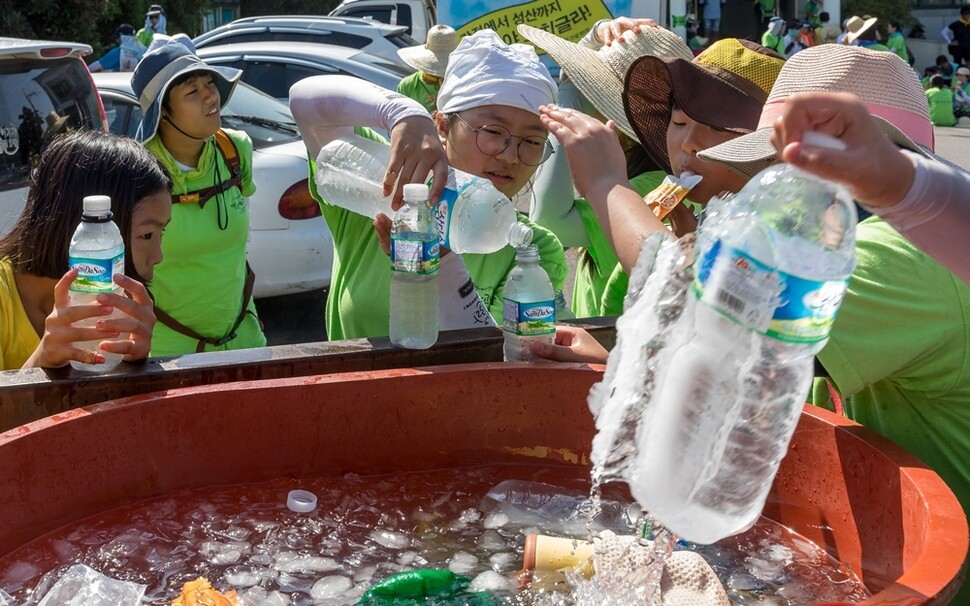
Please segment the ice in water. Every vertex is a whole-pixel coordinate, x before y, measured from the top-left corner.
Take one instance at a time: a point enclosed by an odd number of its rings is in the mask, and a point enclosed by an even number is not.
[[[82,562],[110,578],[146,585],[146,603],[168,605],[184,583],[204,575],[222,592],[233,587],[247,606],[317,606],[355,603],[365,589],[397,572],[422,568],[453,569],[472,579],[475,587],[494,591],[502,604],[540,606],[596,606],[642,604],[635,589],[617,589],[619,574],[584,586],[585,579],[577,579],[578,592],[574,597],[560,588],[516,592],[524,535],[538,528],[509,521],[495,528],[485,528],[490,513],[479,509],[486,496],[511,477],[521,486],[537,484],[553,487],[571,499],[589,488],[588,479],[580,469],[538,475],[516,467],[464,468],[459,478],[453,471],[395,475],[393,479],[348,477],[307,481],[306,487],[317,494],[321,502],[314,513],[299,515],[285,510],[285,497],[292,481],[281,479],[263,484],[204,489],[156,501],[129,505],[79,523],[0,560],[0,584],[20,606],[32,595],[43,596],[71,564]],[[865,597],[853,579],[835,566],[821,566],[818,575],[809,568],[825,561],[825,555],[810,545],[798,544],[770,525],[746,543],[722,544],[702,552],[725,584],[740,570],[747,576],[735,576],[737,604],[752,604],[754,597],[778,599],[779,579],[800,598],[790,603],[811,603],[830,586],[839,592],[830,601]],[[385,546],[375,539],[377,530],[408,538],[406,549]],[[245,552],[232,564],[214,564],[208,559],[227,550]],[[625,512],[628,504],[611,492],[603,499]],[[567,537],[569,527],[548,525],[548,533]],[[630,525],[618,523],[617,536],[632,534]],[[132,544],[143,537],[152,537],[139,550],[132,550]],[[611,569],[606,560],[595,563],[598,571]],[[771,545],[791,545],[791,549],[771,549]],[[58,554],[70,555],[72,560],[60,560]],[[649,552],[630,557],[655,557]]]

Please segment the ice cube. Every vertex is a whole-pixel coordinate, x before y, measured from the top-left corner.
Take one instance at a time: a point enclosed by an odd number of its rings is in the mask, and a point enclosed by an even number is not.
[[[516,585],[512,580],[499,573],[492,570],[487,570],[477,575],[472,581],[468,589],[474,592],[485,591],[490,593],[515,590]]]
[[[311,597],[315,600],[322,600],[341,597],[353,587],[353,583],[350,578],[340,575],[333,575],[320,578],[313,585],[310,591]]]
[[[478,565],[478,558],[470,553],[459,551],[452,556],[448,569],[456,574],[467,574],[472,572]]]
[[[410,543],[410,539],[405,535],[398,532],[385,529],[375,529],[369,536],[377,543],[389,549],[405,549]]]

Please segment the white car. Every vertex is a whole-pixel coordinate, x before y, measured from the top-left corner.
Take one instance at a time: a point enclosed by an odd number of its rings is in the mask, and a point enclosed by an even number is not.
[[[307,152],[288,106],[240,81],[222,114],[222,126],[247,132],[254,143],[253,175],[258,191],[249,199],[251,218],[248,258],[256,276],[253,296],[257,299],[318,289],[329,286],[333,253],[332,238],[318,206],[309,194]],[[98,72],[93,75],[104,106],[110,132],[134,137],[142,112],[131,88],[131,73]]]
[[[105,130],[105,118],[99,102],[97,92],[82,58],[91,52],[90,45],[67,42],[29,40],[0,37],[0,156],[0,235],[8,232],[21,214],[25,204],[27,179],[43,148],[55,132],[85,128],[99,130]]]
[[[397,49],[423,44],[423,38],[419,41],[407,34],[407,26],[393,26],[370,19],[337,16],[289,15],[275,16],[257,16],[238,19],[200,35],[192,40],[198,50],[211,46],[255,42],[309,42],[344,47],[358,50],[382,57],[391,62],[406,66],[397,53]]]

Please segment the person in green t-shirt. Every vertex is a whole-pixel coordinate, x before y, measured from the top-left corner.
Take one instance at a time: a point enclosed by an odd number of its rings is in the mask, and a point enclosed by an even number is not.
[[[753,6],[757,22],[757,26],[759,29],[765,27],[766,24],[771,18],[776,16],[777,0],[753,0]]]
[[[456,31],[448,25],[437,24],[429,30],[426,43],[423,45],[398,49],[398,54],[403,61],[418,71],[402,79],[397,86],[398,92],[421,103],[431,113],[435,112],[438,92],[441,86],[450,54],[457,47],[458,41]]]
[[[680,129],[677,124],[693,122],[689,115],[704,115],[704,107],[722,96],[721,86],[762,92],[740,94],[731,101],[737,105],[754,104],[749,113],[755,116],[771,85],[769,74],[777,74],[784,62],[780,56],[755,44],[734,39],[721,39],[695,58],[679,39],[663,28],[644,26],[623,44],[608,45],[593,56],[587,50],[589,36],[576,45],[535,28],[519,26],[519,34],[548,51],[569,77],[569,81],[560,85],[559,107],[581,108],[588,114],[613,121],[625,146],[626,186],[638,195],[638,206],[646,208],[641,199],[660,185],[667,173],[677,177],[688,170],[704,178],[690,194],[690,200],[700,206],[722,191],[737,191],[739,184],[733,173],[716,165],[690,160],[680,148],[714,144],[706,135],[718,131],[717,137],[736,135],[734,128],[754,129],[753,121],[742,128],[735,115],[706,119],[706,123]],[[536,182],[532,216],[540,224],[549,226],[567,246],[583,246],[584,252],[576,268],[572,304],[577,317],[621,314],[631,262],[613,248],[612,233],[602,221],[599,208],[592,201],[572,199],[571,179],[567,180],[568,191],[554,185],[561,180],[548,173],[557,170],[568,173],[574,159],[568,153],[557,153],[550,164],[542,168]],[[617,68],[617,88],[621,90],[625,68],[644,55],[655,61],[656,98],[648,104],[650,124],[639,131],[623,111],[623,101],[603,91],[603,73]],[[691,207],[678,203],[670,217],[689,224],[688,228],[675,223],[674,229],[692,229],[695,222]],[[730,70],[730,65],[745,64],[735,76],[746,85],[735,87],[715,75]],[[617,24],[606,22],[590,32],[603,44],[597,29],[605,32],[630,26],[619,19]],[[649,163],[634,163],[635,156],[630,150],[643,150]],[[686,110],[671,111],[670,99],[683,100]],[[596,170],[602,170],[602,163],[595,163]],[[601,157],[595,151],[587,157]]]
[[[250,217],[247,200],[256,190],[252,175],[253,147],[249,136],[241,131],[221,129],[220,111],[224,108],[242,72],[233,68],[208,66],[182,43],[174,42],[145,54],[132,75],[132,90],[141,101],[143,115],[135,137],[159,159],[173,181],[172,221],[163,242],[164,260],[158,267],[150,287],[159,320],[153,332],[152,355],[157,356],[265,346],[266,342],[252,297],[252,275],[245,257]]]
[[[820,14],[821,10],[822,2],[821,0],[808,0],[804,6],[805,20],[811,25],[813,29],[821,26]]]
[[[371,133],[354,125],[387,129],[391,135],[391,161],[384,180],[385,192],[399,191],[405,182],[424,182],[429,171],[453,168],[489,179],[498,190],[512,199],[529,184],[538,166],[551,155],[547,131],[538,117],[538,106],[555,101],[556,85],[530,46],[505,44],[492,30],[482,30],[464,38],[450,57],[433,121],[415,101],[353,79],[330,76],[303,79],[290,90],[290,107],[304,135],[313,172],[319,170],[313,161],[321,148],[334,138],[355,130],[358,135],[374,137]],[[391,219],[381,214],[376,221],[322,201],[311,180],[311,191],[320,203],[334,239],[335,252],[332,283],[327,305],[327,329],[330,340],[386,336],[389,331],[390,262],[381,247],[381,237],[387,238]],[[457,255],[443,250],[439,280],[442,301],[450,300],[467,315],[446,323],[444,317],[451,312],[443,301],[439,310],[442,329],[494,325],[503,322],[503,294],[507,276],[514,266],[515,249],[507,245],[494,253]],[[554,289],[562,290],[568,270],[562,245],[553,233],[533,223],[520,213],[518,219],[533,230],[532,244],[538,246],[541,266],[546,270]],[[456,286],[459,294],[453,297],[446,266],[457,262],[472,280]],[[430,194],[433,203],[444,185],[437,171]],[[468,296],[477,291],[478,305]]]
[[[943,77],[937,74],[931,77],[929,83],[929,88],[925,90],[925,94],[929,107],[929,113],[932,124],[936,126],[954,126],[957,122],[953,108],[954,95],[952,90],[944,86]]]
[[[786,45],[785,38],[786,24],[783,18],[777,17],[772,17],[768,24],[767,30],[762,34],[761,41],[761,45],[774,51],[783,57],[786,55]]]
[[[905,40],[901,32],[901,23],[897,20],[891,20],[887,26],[887,35],[886,45],[889,50],[893,52],[908,64],[911,64],[911,59],[906,46]]]

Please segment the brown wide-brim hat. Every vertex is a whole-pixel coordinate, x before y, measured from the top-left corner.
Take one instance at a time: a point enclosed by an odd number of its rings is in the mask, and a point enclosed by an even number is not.
[[[521,24],[516,28],[520,34],[555,60],[583,95],[603,116],[614,121],[619,129],[631,137],[636,136],[623,108],[623,81],[629,67],[637,59],[646,56],[671,56],[691,60],[693,53],[680,37],[669,30],[659,27],[642,27],[639,33],[627,30],[622,40],[596,50],[570,41],[540,29]]]
[[[784,58],[772,50],[750,41],[730,38],[719,40],[691,61],[674,57],[644,57],[634,62],[627,74],[623,95],[625,113],[638,139],[654,161],[667,172],[671,171],[666,142],[666,131],[674,106],[684,111],[691,119],[714,128],[743,134],[753,132],[757,127],[762,107],[784,63]]]
[[[724,163],[740,174],[752,177],[776,161],[777,151],[770,140],[775,119],[781,114],[787,98],[802,92],[852,93],[862,101],[888,137],[897,145],[927,157],[946,162],[932,154],[935,144],[933,127],[929,117],[927,99],[917,75],[908,64],[893,53],[852,46],[826,44],[805,49],[795,54],[784,66],[763,108],[756,131],[700,152],[698,156],[702,159]]]

